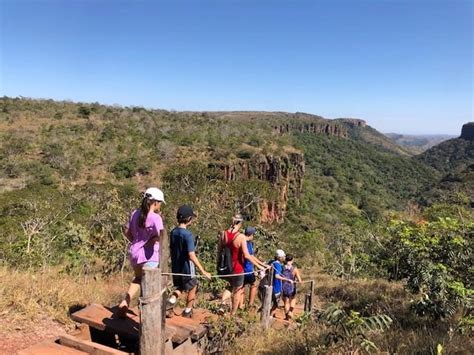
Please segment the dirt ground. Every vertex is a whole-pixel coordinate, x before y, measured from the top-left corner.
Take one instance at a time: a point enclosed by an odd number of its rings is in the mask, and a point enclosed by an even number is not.
[[[33,345],[46,340],[54,340],[59,335],[65,334],[67,330],[66,326],[60,324],[50,319],[45,318],[34,323],[23,326],[17,326],[12,329],[7,329],[10,327],[4,327],[4,324],[0,329],[0,354],[5,355],[15,354],[19,351]]]

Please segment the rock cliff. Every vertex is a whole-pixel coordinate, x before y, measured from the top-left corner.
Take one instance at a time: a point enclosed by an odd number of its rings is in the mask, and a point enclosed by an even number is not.
[[[474,140],[474,122],[469,122],[463,125],[460,138],[462,139],[469,140]]]
[[[335,136],[340,137],[347,137],[348,133],[347,128],[339,124],[330,122],[315,122],[313,123],[290,123],[274,126],[274,131],[279,134],[282,134],[296,132],[305,132],[319,134],[323,134]]]

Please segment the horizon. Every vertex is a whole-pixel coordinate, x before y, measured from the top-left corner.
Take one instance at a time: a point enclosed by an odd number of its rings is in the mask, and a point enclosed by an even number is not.
[[[319,115],[315,113],[297,111],[293,112],[283,111],[273,111],[251,110],[183,110],[165,109],[158,107],[150,107],[139,105],[124,105],[117,103],[109,104],[95,101],[95,102],[78,101],[70,99],[59,99],[36,97],[28,97],[20,95],[16,97],[12,97],[4,95],[0,98],[5,97],[10,99],[31,100],[45,101],[52,100],[55,102],[66,102],[74,104],[83,104],[88,105],[97,104],[105,106],[116,106],[124,108],[129,108],[140,107],[146,110],[153,110],[173,112],[184,113],[215,113],[240,112],[249,113],[253,112],[270,113],[275,113],[298,114],[296,113],[306,114],[314,116],[318,116],[326,120],[349,119],[363,120],[369,126],[375,129],[384,135],[395,134],[406,136],[417,136],[421,137],[426,136],[444,136],[455,137],[460,136],[462,127],[465,123],[471,123],[470,121],[463,123],[459,129],[459,134],[433,133],[409,133],[397,131],[398,132],[388,132],[382,131],[371,125],[369,121],[359,117],[338,117],[330,118]]]
[[[197,4],[190,1],[142,1],[137,3],[101,1],[62,2],[58,1],[7,1],[2,1],[0,96],[25,97],[130,106],[179,111],[245,111],[304,112],[330,119],[345,117],[362,119],[380,132],[410,135],[459,135],[463,124],[473,120],[472,31],[473,1],[459,0],[448,3],[436,0],[398,1],[348,0],[312,2],[262,1],[255,3],[246,0],[225,2],[202,1]]]

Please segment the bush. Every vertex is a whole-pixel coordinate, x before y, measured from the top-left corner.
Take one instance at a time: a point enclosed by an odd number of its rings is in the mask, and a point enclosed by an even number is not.
[[[389,235],[385,243],[385,249],[388,253],[384,255],[379,255],[376,259],[384,263],[392,279],[406,279],[408,289],[419,296],[412,306],[418,315],[427,315],[435,319],[450,317],[458,310],[466,307],[473,294],[471,274],[473,270],[472,257],[473,252],[474,222],[465,222],[453,217],[440,217],[432,221],[421,220],[416,222],[412,221],[392,220],[388,230]]]

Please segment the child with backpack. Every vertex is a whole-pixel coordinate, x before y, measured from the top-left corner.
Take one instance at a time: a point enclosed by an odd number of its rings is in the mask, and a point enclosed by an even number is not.
[[[293,311],[296,304],[296,288],[295,281],[301,282],[302,280],[300,273],[297,267],[293,263],[293,255],[288,254],[285,259],[286,263],[283,269],[283,276],[287,279],[292,280],[292,282],[283,281],[282,288],[282,293],[284,304],[286,320],[291,320],[293,317]]]
[[[195,268],[197,267],[204,276],[211,280],[211,275],[204,269],[195,254],[195,244],[193,235],[187,228],[192,224],[193,220],[196,216],[190,206],[184,205],[177,210],[177,216],[178,226],[171,231],[170,236],[170,242],[172,269],[172,273],[185,274],[190,276],[173,275],[173,284],[176,289],[171,296],[168,301],[171,306],[175,305],[179,297],[183,292],[187,292],[187,302],[186,307],[182,314],[183,317],[192,318],[192,310],[196,296],[198,282],[195,276]]]
[[[237,310],[244,301],[244,259],[248,260],[260,269],[265,269],[261,262],[248,252],[248,250],[245,236],[240,231],[243,221],[242,215],[238,214],[233,217],[231,226],[220,234],[219,238],[217,258],[218,275],[234,275],[224,278],[229,282],[232,292],[232,309],[231,314],[235,314]],[[222,296],[222,303],[224,305],[227,298],[229,298],[229,293],[228,289]],[[223,306],[219,311],[219,313],[224,313]]]
[[[261,279],[259,287],[259,299],[263,302],[265,294],[265,286],[269,285],[270,281],[270,277],[273,276],[272,291],[272,303],[271,314],[273,317],[275,312],[278,307],[278,303],[280,299],[282,292],[282,282],[285,281],[289,283],[294,283],[294,281],[283,276],[283,265],[286,256],[284,250],[278,249],[275,254],[275,258],[267,263],[273,268]]]

